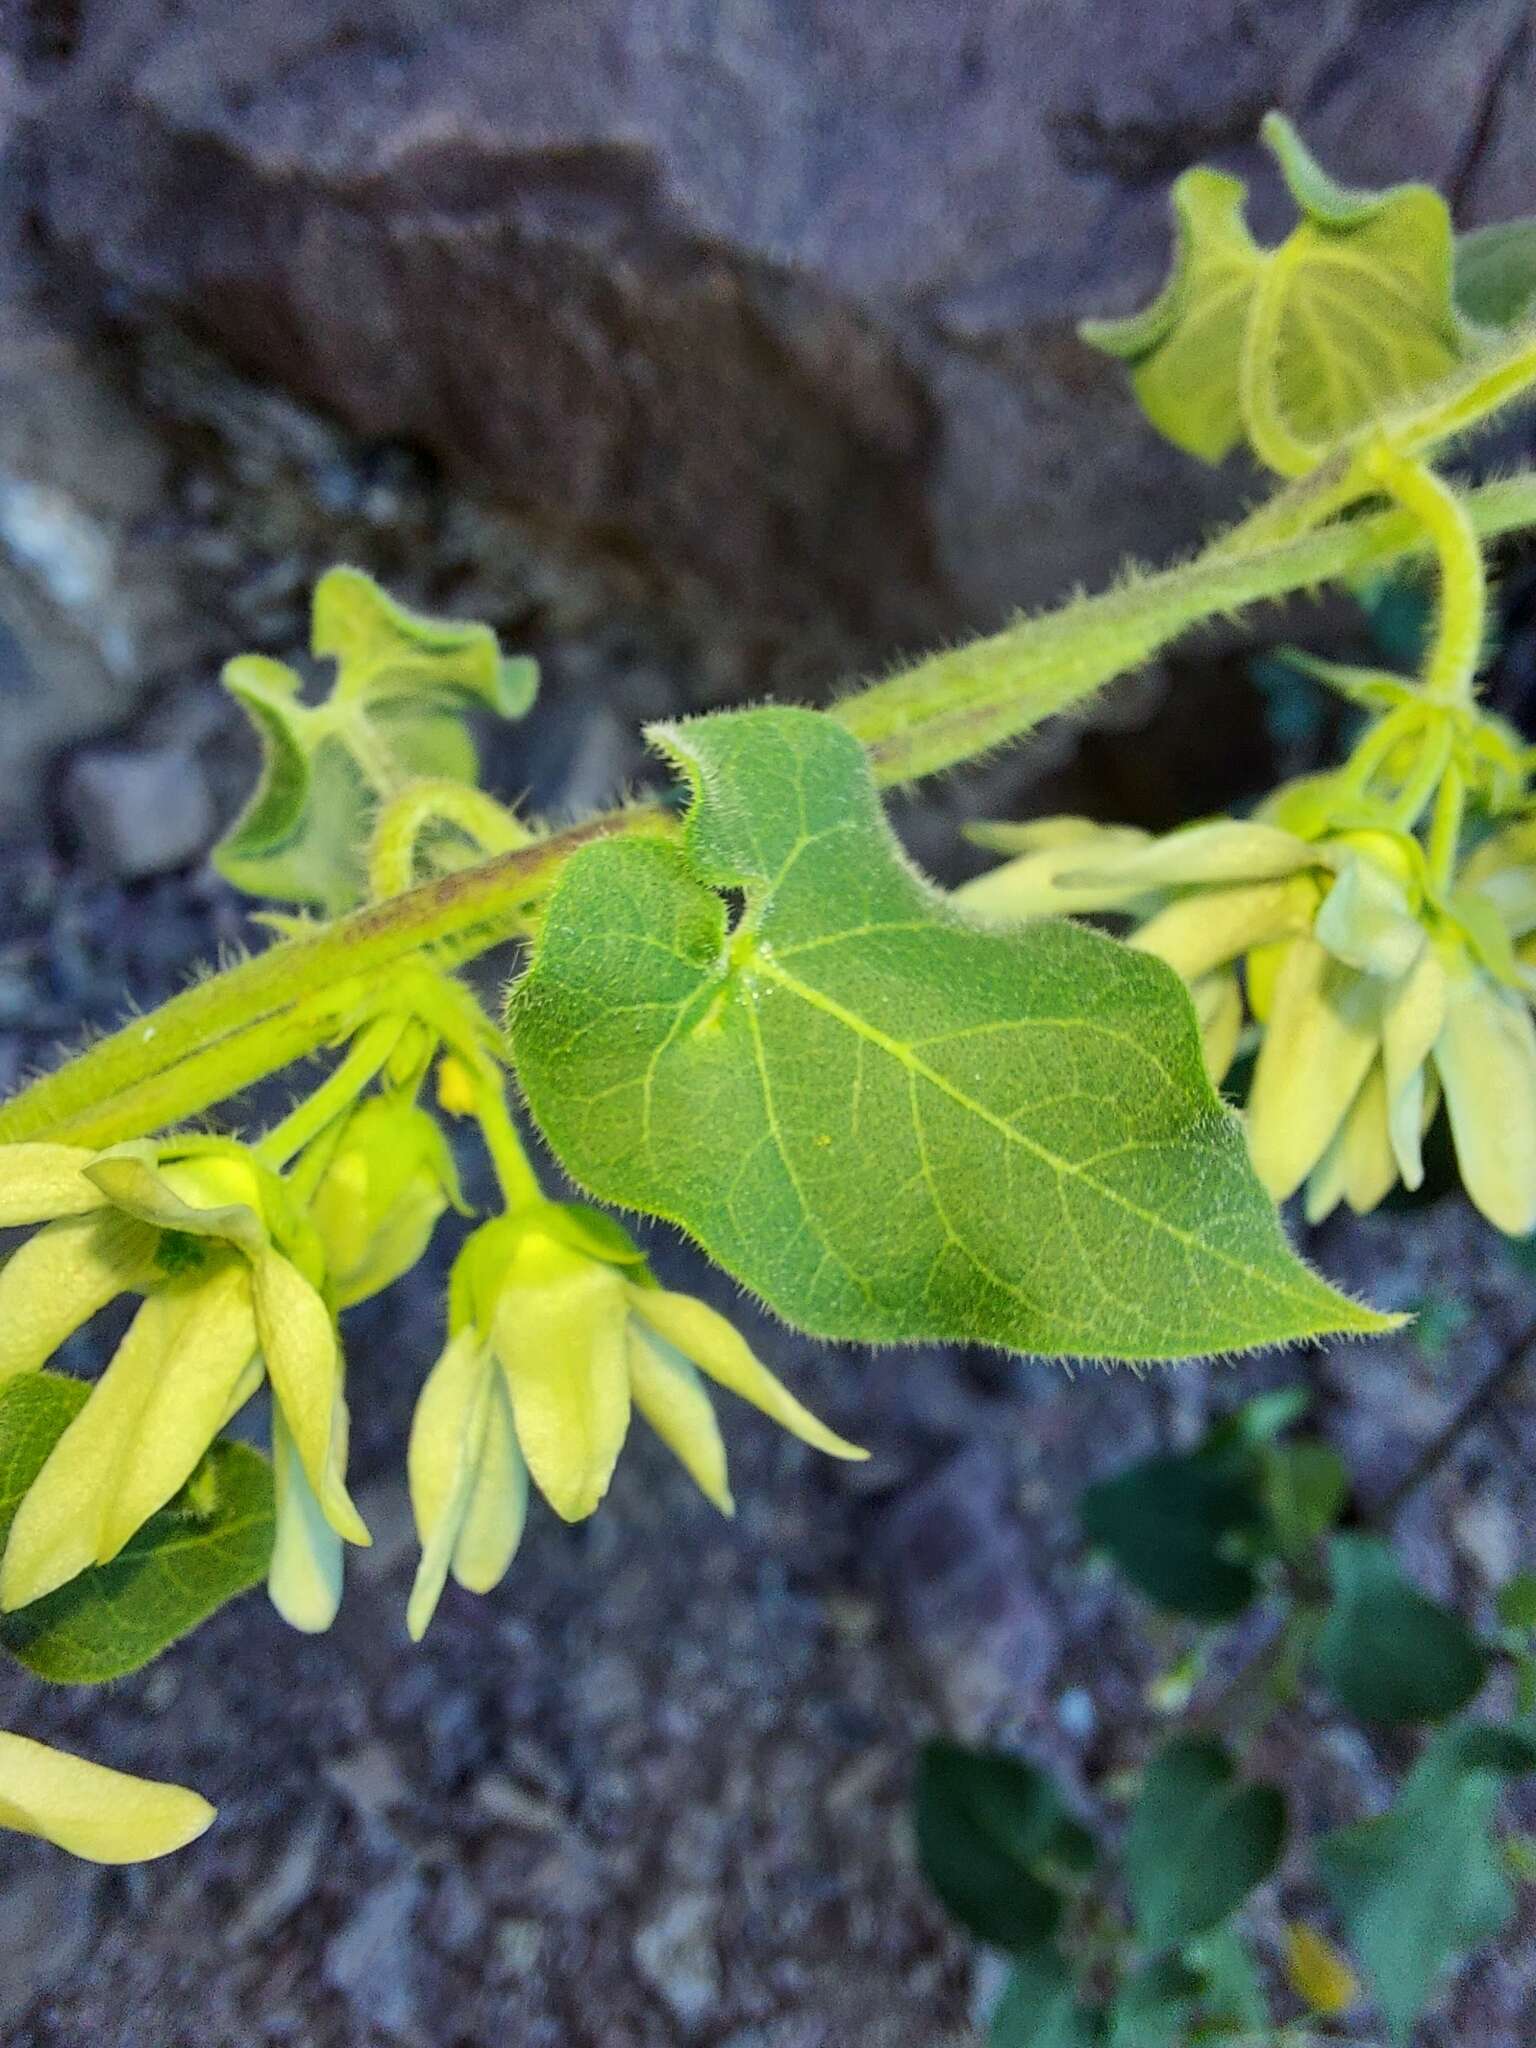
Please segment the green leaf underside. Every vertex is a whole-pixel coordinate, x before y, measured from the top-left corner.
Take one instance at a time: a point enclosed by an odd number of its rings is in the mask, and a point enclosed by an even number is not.
[[[1281,1794],[1272,1786],[1237,1783],[1229,1757],[1215,1741],[1181,1737],[1169,1743],[1151,1762],[1127,1831],[1124,1854],[1126,1877],[1142,1939],[1151,1949],[1167,1948],[1213,1930],[1231,1915],[1277,1866],[1284,1838],[1285,1812]]]
[[[821,713],[770,708],[700,720],[651,735],[687,771],[695,791],[682,842],[616,841],[575,856],[552,894],[532,967],[514,992],[508,1020],[515,1061],[535,1117],[569,1173],[599,1198],[676,1222],[789,1321],[818,1336],[851,1340],[970,1339],[1056,1356],[1166,1357],[1246,1348],[1328,1330],[1381,1328],[1381,1320],[1339,1296],[1295,1259],[1247,1162],[1239,1128],[1206,1083],[1189,1000],[1170,970],[1099,935],[1058,921],[1004,933],[976,926],[910,870],[884,818],[863,750]],[[733,933],[723,890],[741,890],[747,910]]]
[[[1077,1866],[1092,1854],[1088,1838],[1067,1816],[1056,1787],[1046,1775],[1014,1756],[937,1741],[927,1744],[920,1757],[915,1794],[915,1828],[919,1857],[926,1879],[951,1914],[975,1936],[1003,1950],[1022,1950],[1049,1937],[1061,1916],[1061,1893],[1038,1871],[1043,1862]]]
[[[1405,2043],[1442,1970],[1457,1955],[1497,1937],[1513,1911],[1513,1898],[1491,1830],[1504,1778],[1536,1771],[1536,1724],[1457,1725],[1435,1735],[1391,1810],[1383,1815],[1336,1830],[1317,1842],[1319,1871],[1391,2029],[1394,2042]]]
[[[1455,249],[1455,286],[1457,305],[1466,318],[1484,327],[1510,327],[1536,309],[1536,218],[1528,217],[1490,225],[1457,238]]]
[[[1376,194],[1345,191],[1320,171],[1288,124],[1272,118],[1264,127],[1302,217],[1285,244],[1270,251],[1253,242],[1244,220],[1245,187],[1240,180],[1203,168],[1186,172],[1173,189],[1177,247],[1170,279],[1150,306],[1127,320],[1085,322],[1084,338],[1128,362],[1139,401],[1152,423],[1177,445],[1210,462],[1222,459],[1244,435],[1238,373],[1250,307],[1265,267],[1283,262],[1286,278],[1275,371],[1279,409],[1293,433],[1322,452],[1372,417],[1446,374],[1466,351],[1452,292],[1452,233],[1445,201],[1428,186],[1403,185]]]
[[[1377,1538],[1348,1534],[1335,1536],[1330,1550],[1334,1596],[1314,1649],[1318,1673],[1344,1710],[1368,1721],[1397,1722],[1443,1719],[1468,1703],[1481,1687],[1487,1674],[1487,1653],[1454,1612],[1428,1599],[1404,1576],[1389,1546]]]
[[[182,1495],[151,1518],[111,1563],[88,1570],[58,1591],[0,1619],[0,1646],[38,1675],[55,1683],[98,1683],[136,1671],[266,1574],[274,1532],[272,1479],[265,1459],[247,1446],[219,1441]],[[31,1373],[12,1380],[0,1393],[0,1547],[8,1535],[16,1510],[54,1444],[89,1396],[89,1385],[57,1374]]]

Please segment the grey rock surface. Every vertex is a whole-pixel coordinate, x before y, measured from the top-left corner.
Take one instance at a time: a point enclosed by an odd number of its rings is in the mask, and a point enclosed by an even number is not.
[[[364,433],[418,442],[526,519],[549,543],[716,610],[734,637],[824,683],[851,650],[873,658],[1103,578],[1128,554],[1161,558],[1189,541],[1242,491],[1241,474],[1203,475],[1138,425],[1116,369],[1074,339],[1077,318],[1142,302],[1164,272],[1168,180],[1204,157],[1257,173],[1256,124],[1271,104],[1295,114],[1330,167],[1350,182],[1425,176],[1447,189],[1466,224],[1532,206],[1536,165],[1527,107],[1536,67],[1526,0],[1344,0],[1323,10],[1303,0],[1187,0],[1170,10],[1131,0],[722,0],[382,1],[364,9],[351,0],[118,0],[85,10],[55,61],[36,68],[27,169],[46,261],[131,328],[171,319]],[[1260,217],[1275,218],[1274,179],[1264,176]]]

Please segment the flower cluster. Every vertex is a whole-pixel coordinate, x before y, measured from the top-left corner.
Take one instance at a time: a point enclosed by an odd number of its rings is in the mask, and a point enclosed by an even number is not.
[[[0,1383],[42,1368],[65,1341],[120,1295],[136,1302],[123,1340],[19,1502],[0,1563],[0,1610],[23,1608],[116,1556],[150,1517],[192,1486],[208,1447],[265,1380],[270,1387],[276,1525],[268,1588],[278,1611],[302,1630],[327,1628],[340,1602],[342,1545],[369,1541],[346,1484],[348,1414],[336,1314],[386,1287],[416,1262],[446,1207],[466,1208],[442,1130],[408,1090],[385,1088],[322,1120],[281,1173],[272,1148],[195,1135],[90,1149],[39,1141],[0,1149],[0,1227],[32,1230],[0,1267]],[[410,1440],[407,1477],[423,1551],[406,1618],[413,1638],[425,1632],[449,1574],[470,1590],[487,1591],[505,1574],[522,1535],[530,1478],[561,1517],[578,1521],[598,1507],[637,1409],[719,1510],[732,1513],[725,1454],[704,1374],[833,1457],[866,1455],[819,1423],[758,1360],[730,1323],[700,1301],[661,1288],[629,1235],[594,1209],[545,1201],[529,1175],[504,1212],[471,1233],[452,1269],[448,1343],[422,1389]],[[213,1813],[194,1793],[124,1777],[12,1735],[0,1736],[0,1821],[101,1860],[157,1855],[194,1837]]]
[[[1443,886],[1435,881],[1418,837],[1376,821],[1339,829],[1322,779],[1284,789],[1253,819],[1204,822],[1160,837],[1068,817],[979,832],[984,842],[1015,857],[958,892],[970,911],[992,919],[1110,911],[1131,919],[1130,944],[1166,960],[1189,984],[1212,1081],[1220,1083],[1246,1041],[1256,1050],[1246,1112],[1254,1168],[1277,1200],[1304,1186],[1307,1217],[1318,1221],[1342,1201],[1365,1212],[1397,1186],[1422,1184],[1424,1135],[1443,1098],[1468,1195],[1501,1230],[1521,1236],[1536,1227],[1536,818],[1526,814],[1489,832]]]
[[[334,1317],[321,1292],[324,1262],[319,1236],[276,1177],[233,1141],[185,1138],[162,1144],[130,1143],[96,1153],[46,1142],[8,1147],[0,1196],[0,1223],[41,1225],[0,1270],[0,1382],[43,1366],[62,1342],[119,1294],[142,1297],[124,1336],[77,1418],[64,1430],[17,1510],[0,1568],[0,1607],[8,1611],[37,1600],[93,1565],[105,1563],[187,1483],[211,1443],[266,1379],[272,1388],[278,1531],[271,1581],[273,1600],[299,1626],[324,1626],[336,1571],[332,1547],[369,1538],[345,1485],[347,1413]]]
[[[410,1439],[408,1472],[422,1555],[407,1615],[413,1639],[425,1633],[448,1575],[470,1591],[487,1591],[503,1577],[521,1538],[530,1477],[558,1516],[572,1522],[591,1515],[607,1489],[636,1409],[718,1509],[732,1513],[724,1446],[701,1372],[819,1450],[849,1460],[867,1455],[820,1424],[758,1359],[730,1322],[699,1300],[660,1288],[635,1244],[612,1219],[582,1206],[542,1202],[479,1227],[460,1252],[451,1279],[449,1340],[423,1388]]]

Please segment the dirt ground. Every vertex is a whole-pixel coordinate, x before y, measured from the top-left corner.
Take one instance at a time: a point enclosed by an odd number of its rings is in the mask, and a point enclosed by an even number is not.
[[[377,1543],[355,1563],[340,1624],[318,1642],[295,1635],[252,1595],[144,1674],[101,1691],[53,1692],[12,1671],[0,1678],[0,1723],[203,1788],[221,1810],[214,1830],[186,1854],[143,1869],[101,1873],[11,1836],[0,1851],[0,2031],[19,2048],[373,2048],[373,2043],[448,2048],[962,2048],[997,1984],[996,1966],[951,1936],[916,1876],[906,1813],[914,1745],[936,1729],[1005,1741],[1058,1769],[1086,1809],[1114,1815],[1090,1790],[1141,1758],[1159,1728],[1143,1688],[1183,1641],[1084,1557],[1072,1511],[1080,1487],[1159,1447],[1189,1442],[1208,1415],[1267,1384],[1311,1385],[1323,1429],[1349,1455],[1360,1510],[1370,1516],[1536,1320],[1531,1270],[1453,1200],[1331,1229],[1313,1249],[1329,1272],[1386,1304],[1429,1308],[1419,1335],[1262,1362],[1154,1374],[1080,1372],[977,1354],[826,1352],[757,1323],[761,1347],[805,1397],[874,1452],[867,1467],[828,1466],[743,1409],[727,1418],[739,1517],[718,1519],[654,1443],[635,1440],[602,1513],[576,1531],[539,1512],[507,1583],[486,1601],[450,1589],[424,1646],[412,1650],[402,1620],[415,1553],[399,1466],[413,1390],[434,1349],[443,1261],[353,1317],[350,1355],[362,1503]],[[9,849],[0,919],[0,1077],[130,996],[148,1002],[237,929],[237,907],[203,871],[131,886],[93,878],[40,844]],[[1422,1583],[1486,1623],[1490,1585],[1536,1559],[1536,1405],[1530,1373],[1513,1375],[1390,1518]],[[1258,1761],[1290,1786],[1297,1822],[1313,1826],[1377,1809],[1407,1752],[1306,1710],[1277,1722]],[[1536,1919],[1529,1893],[1522,1919],[1421,2032],[1425,2048],[1516,2048],[1530,2038]],[[691,1252],[659,1234],[656,1257],[675,1283],[709,1286]]]

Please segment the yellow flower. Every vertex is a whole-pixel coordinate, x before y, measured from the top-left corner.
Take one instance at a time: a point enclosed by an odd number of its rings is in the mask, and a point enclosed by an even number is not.
[[[1285,1929],[1285,1953],[1286,1973],[1293,1989],[1312,2011],[1324,2017],[1338,2017],[1348,2012],[1359,1999],[1359,1985],[1351,1966],[1335,1945],[1318,1930],[1302,1922],[1287,1922]]]
[[[1128,943],[1163,958],[1189,985],[1210,1078],[1219,1084],[1244,1040],[1244,991],[1257,1053],[1246,1109],[1249,1150],[1259,1177],[1278,1201],[1304,1186],[1307,1218],[1317,1222],[1343,1200],[1359,1212],[1375,1207],[1396,1184],[1422,1184],[1422,1140],[1443,1095],[1467,1192],[1488,1218],[1513,1235],[1536,1228],[1536,1030],[1529,1007],[1536,980],[1520,949],[1536,949],[1536,819],[1525,816],[1476,848],[1445,892],[1430,888],[1423,849],[1411,833],[1374,824],[1338,828],[1326,778],[1290,786],[1254,821],[1214,820],[1155,839],[1067,818],[977,834],[1015,858],[957,893],[969,910],[993,919],[1098,909],[1135,918]]]
[[[8,1611],[44,1596],[92,1564],[106,1563],[183,1485],[212,1441],[267,1376],[282,1429],[291,1435],[298,1473],[334,1532],[352,1542],[369,1540],[343,1483],[346,1425],[340,1353],[331,1315],[318,1291],[319,1251],[305,1225],[289,1213],[280,1185],[235,1144],[183,1140],[161,1147],[132,1143],[94,1154],[65,1147],[24,1145],[0,1149],[1,1214],[46,1224],[0,1272],[0,1323],[11,1310],[26,1335],[0,1358],[0,1375],[41,1367],[60,1338],[120,1291],[145,1295],[124,1338],[79,1414],[60,1437],[17,1511],[0,1570],[0,1607]],[[89,1244],[73,1241],[86,1273],[55,1311],[46,1296],[71,1248],[58,1233],[87,1227],[95,1233]],[[288,1487],[285,1519],[309,1511]],[[279,1551],[284,1549],[285,1489],[279,1484]]]
[[[413,1638],[424,1633],[449,1572],[471,1591],[489,1590],[506,1571],[522,1533],[529,1476],[556,1512],[570,1522],[590,1516],[605,1495],[635,1407],[724,1514],[733,1512],[724,1447],[701,1372],[751,1403],[796,1436],[833,1456],[855,1460],[867,1455],[826,1428],[764,1367],[728,1321],[698,1300],[659,1288],[629,1237],[606,1216],[574,1205],[547,1204],[485,1225],[469,1239],[455,1266],[450,1293],[450,1340],[423,1389],[412,1430],[409,1465],[412,1501],[423,1551],[407,1617]]]
[[[109,1865],[148,1860],[179,1850],[202,1834],[215,1817],[215,1809],[196,1793],[176,1785],[129,1776],[12,1733],[0,1732],[0,1826],[48,1841],[84,1859]]]

